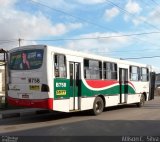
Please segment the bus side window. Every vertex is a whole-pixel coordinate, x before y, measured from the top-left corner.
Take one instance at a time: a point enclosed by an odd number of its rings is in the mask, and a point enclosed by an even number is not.
[[[84,59],[84,78],[87,79],[98,79],[96,80],[101,79],[102,79],[102,62],[97,60],[88,59]]]
[[[117,80],[117,64],[115,63],[108,62],[104,62],[103,65],[103,77],[104,79],[113,80]]]
[[[73,86],[73,64],[70,64],[70,86]]]
[[[58,56],[56,54],[54,57],[54,63],[55,73],[55,77],[59,77],[58,62],[58,59],[57,61]]]
[[[148,78],[149,74],[148,68],[141,68],[141,71],[142,81],[148,81],[149,80],[149,76]]]
[[[67,75],[66,70],[66,57],[64,55],[60,54],[56,54],[54,57],[54,65],[55,73],[55,77],[66,78]]]
[[[141,76],[140,75],[140,68],[136,66],[130,66],[130,80],[133,81],[139,81]]]

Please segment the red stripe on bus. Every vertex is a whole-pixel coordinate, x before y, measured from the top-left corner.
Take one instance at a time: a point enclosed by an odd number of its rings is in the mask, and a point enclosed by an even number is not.
[[[117,81],[113,80],[86,80],[87,83],[90,87],[95,88],[101,88],[105,87],[116,84],[116,83],[120,83],[116,80]]]
[[[16,99],[8,96],[8,100],[7,98],[9,104],[16,106],[21,106],[35,108],[44,108],[53,110],[53,98],[44,99],[38,100],[34,100],[20,99]]]

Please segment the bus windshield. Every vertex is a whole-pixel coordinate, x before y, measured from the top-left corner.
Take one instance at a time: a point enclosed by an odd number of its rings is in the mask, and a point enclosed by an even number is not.
[[[28,70],[37,69],[41,67],[42,66],[43,58],[43,49],[36,49],[32,50],[23,50],[10,53],[10,64],[9,66],[11,70]]]

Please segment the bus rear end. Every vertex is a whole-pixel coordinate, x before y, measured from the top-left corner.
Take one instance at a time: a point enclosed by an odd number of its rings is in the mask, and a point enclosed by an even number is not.
[[[10,51],[9,54],[9,74],[8,95],[8,103],[15,106],[19,106],[36,108],[40,108],[53,109],[53,97],[49,97],[49,89],[47,77],[47,66],[46,62],[47,54],[47,50],[46,46],[42,45],[35,45],[33,46],[27,46],[16,48]]]

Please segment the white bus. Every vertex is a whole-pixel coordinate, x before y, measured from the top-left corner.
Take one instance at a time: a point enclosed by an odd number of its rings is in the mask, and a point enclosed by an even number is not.
[[[29,107],[36,108],[45,108],[51,110],[66,112],[81,111],[91,109],[95,115],[99,114],[103,111],[104,107],[107,107],[125,104],[135,104],[140,107],[144,104],[144,102],[154,98],[154,73],[151,73],[151,67],[146,65],[128,61],[111,58],[95,55],[60,48],[43,45],[31,45],[29,46],[19,47],[9,51],[9,71],[8,94],[8,103],[12,105]]]

